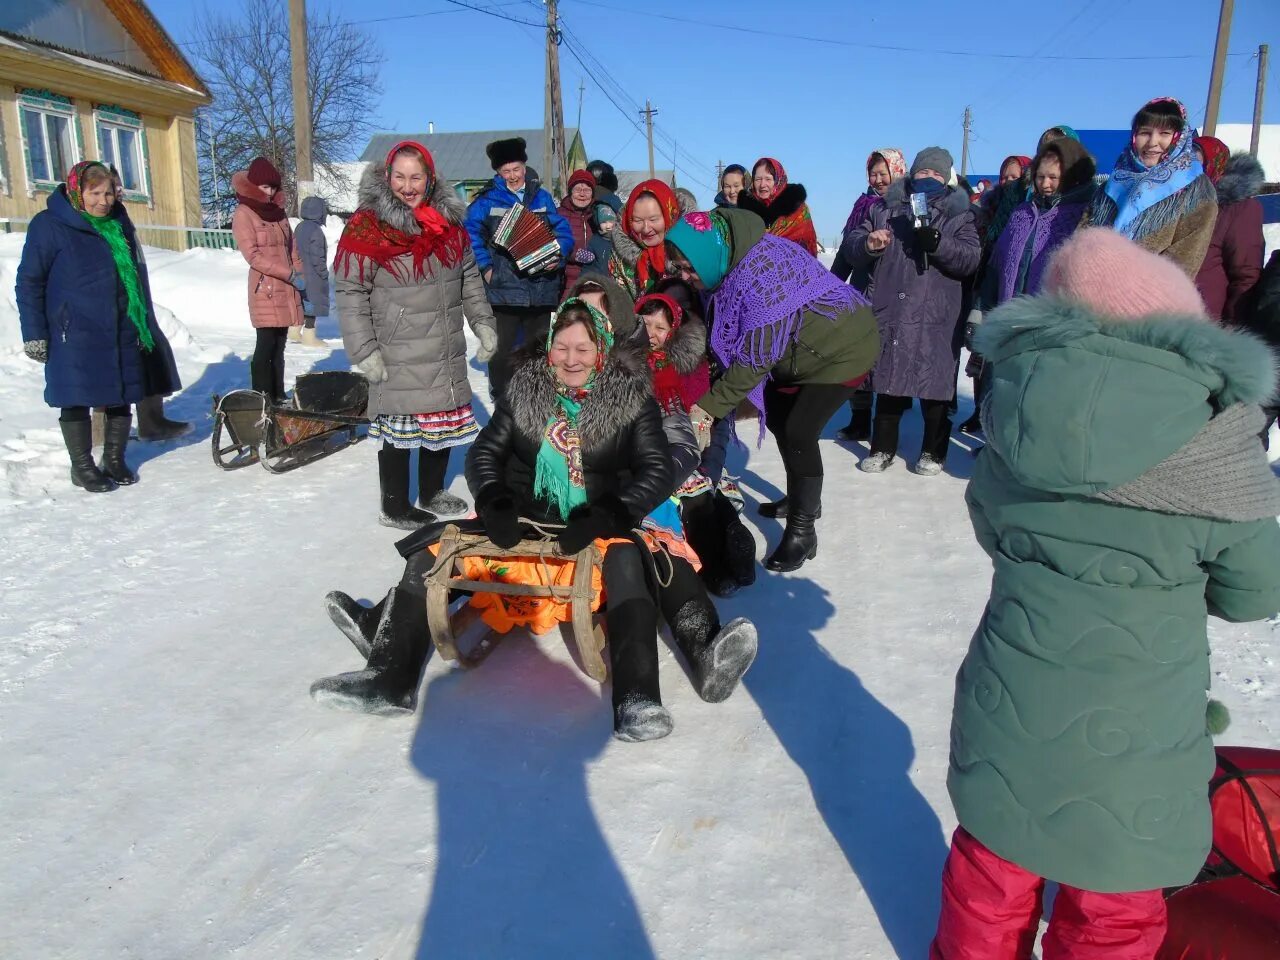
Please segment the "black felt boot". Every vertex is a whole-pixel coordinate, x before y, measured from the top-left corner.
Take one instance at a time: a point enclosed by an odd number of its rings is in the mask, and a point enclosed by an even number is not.
[[[410,450],[396,448],[386,443],[378,453],[379,477],[381,496],[381,510],[379,521],[381,525],[399,529],[412,530],[436,521],[435,515],[413,506],[409,491],[410,471]]]
[[[60,426],[70,459],[70,476],[72,484],[93,493],[114,491],[118,484],[99,470],[92,457],[92,423],[88,419],[71,421],[59,420]]]
[[[118,417],[106,416],[104,428],[104,448],[100,469],[103,474],[120,485],[130,485],[138,482],[138,476],[128,466],[123,456],[127,447],[132,421],[131,415]]]
[[[396,588],[390,594],[384,606],[373,638],[367,666],[364,670],[342,674],[317,680],[311,686],[311,697],[340,709],[386,715],[415,711],[418,685],[432,647],[427,621],[424,597]]]
[[[615,736],[620,740],[635,742],[659,739],[668,735],[673,727],[672,715],[662,706],[658,674],[657,637],[658,610],[649,599],[635,599],[607,608],[606,621],[613,687],[612,691]]]
[[[681,501],[681,519],[687,540],[702,562],[700,575],[708,590],[718,596],[729,596],[736,592],[738,585],[729,571],[724,553],[724,536],[715,499],[718,493],[711,491]]]
[[[343,592],[333,591],[325,596],[324,603],[330,619],[351,642],[363,658],[367,661],[370,655],[374,636],[384,608],[391,597],[391,593],[372,607],[365,607]]]
[[[814,558],[817,552],[816,521],[821,511],[822,477],[796,477],[791,482],[791,509],[788,514],[786,527],[780,544],[765,563],[767,569],[777,572],[787,572],[799,569],[806,561]]]
[[[732,502],[717,490],[715,497],[717,528],[722,538],[725,569],[734,586],[734,590],[719,595],[729,595],[738,588],[753,585],[756,579],[756,546],[755,539],[738,514]]]
[[[749,620],[740,617],[722,629],[715,608],[707,597],[688,599],[671,620],[672,634],[689,664],[695,688],[704,701],[715,703],[722,702],[730,696],[755,658],[758,644],[756,630]]]

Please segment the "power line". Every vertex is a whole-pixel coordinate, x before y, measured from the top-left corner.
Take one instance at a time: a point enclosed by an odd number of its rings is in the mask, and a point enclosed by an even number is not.
[[[891,52],[984,59],[998,59],[1022,61],[1045,60],[1098,62],[1208,59],[1209,55],[1202,54],[1101,56],[1040,55],[925,48],[858,42],[835,38],[783,33],[772,30],[759,29],[728,23],[724,23],[646,12],[645,17],[768,37],[772,39],[782,38],[829,45]],[[618,13],[632,14],[632,11],[591,0],[571,0],[576,3]],[[1227,54],[1233,57],[1250,56],[1247,52]]]

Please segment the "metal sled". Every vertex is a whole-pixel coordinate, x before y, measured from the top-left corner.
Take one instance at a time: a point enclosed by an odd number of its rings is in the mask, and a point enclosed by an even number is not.
[[[364,413],[368,404],[368,380],[360,374],[344,371],[329,371],[302,375],[297,379],[293,395],[284,403],[274,404],[260,391],[238,390],[213,398],[212,457],[220,469],[232,470],[258,462],[273,474],[290,471],[341,450],[364,438],[358,428],[369,425]]]
[[[593,543],[575,556],[576,567],[571,587],[497,583],[467,579],[463,573],[462,559],[469,557],[504,559],[520,558],[567,559],[549,533],[538,540],[526,540],[511,548],[499,548],[484,535],[463,533],[455,524],[448,524],[440,537],[437,561],[426,577],[428,623],[433,643],[442,658],[469,668],[477,666],[495,649],[503,635],[492,632],[481,620],[481,611],[465,603],[454,613],[449,610],[450,591],[550,598],[571,602],[572,620],[572,652],[576,651],[583,671],[601,684],[607,678],[607,667],[602,654],[605,642],[603,630],[592,621],[592,572],[602,561],[601,552]],[[484,634],[464,653],[459,650],[456,638],[481,629]]]

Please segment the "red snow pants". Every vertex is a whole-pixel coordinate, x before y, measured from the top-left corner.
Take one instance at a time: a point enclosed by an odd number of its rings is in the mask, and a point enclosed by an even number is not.
[[[956,831],[944,871],[941,913],[937,935],[931,947],[930,960],[1030,960],[1042,909],[1043,879],[996,855],[961,827]],[[1043,960],[1154,960],[1165,936],[1167,924],[1166,906],[1161,891],[1114,894],[1095,893],[1062,885],[1057,895],[1048,929],[1043,941]]]

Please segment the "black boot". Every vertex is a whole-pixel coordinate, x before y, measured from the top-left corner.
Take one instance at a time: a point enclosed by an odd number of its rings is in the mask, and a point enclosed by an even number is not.
[[[327,594],[324,599],[325,607],[331,620],[350,641],[365,660],[369,659],[374,636],[384,608],[391,597],[391,593],[372,607],[365,607],[343,592],[334,591]]]
[[[681,518],[686,538],[702,562],[700,576],[709,591],[718,596],[728,596],[736,592],[737,584],[728,570],[723,549],[724,538],[716,505],[715,492],[706,492],[696,497],[683,499],[681,503]]]
[[[657,631],[658,610],[650,599],[634,599],[608,608],[605,615],[613,686],[614,729],[617,739],[633,742],[659,739],[668,735],[674,726],[671,715],[662,705],[658,678]]]
[[[738,588],[753,585],[756,579],[756,543],[750,531],[741,520],[732,502],[717,491],[715,495],[716,516],[723,543],[724,565],[729,578],[734,585],[734,590],[719,595],[729,595]]]
[[[758,509],[758,513],[765,518],[785,519],[788,515],[790,504],[790,500],[788,496],[784,495],[780,500],[761,504]],[[819,506],[818,518],[821,518],[821,507]]]
[[[128,442],[131,425],[132,416],[107,416],[105,420],[103,457],[99,468],[103,474],[120,485],[130,485],[138,482],[138,476],[128,466],[124,459],[124,455]]]
[[[73,485],[94,493],[114,491],[117,487],[117,483],[102,473],[94,462],[92,456],[92,423],[88,419],[71,421],[59,420],[60,426],[70,459],[70,477]]]
[[[399,529],[412,530],[436,521],[435,515],[412,506],[409,491],[409,468],[410,450],[397,448],[385,443],[378,453],[379,475],[381,494],[381,513],[379,519],[381,525]]]
[[[767,569],[777,572],[787,572],[799,569],[805,561],[816,557],[817,543],[815,523],[821,512],[822,477],[798,477],[793,479],[791,487],[792,508],[787,517],[787,524],[780,544],[765,563]]]
[[[315,680],[311,687],[311,697],[341,709],[385,715],[415,711],[419,681],[432,647],[428,626],[424,598],[396,588],[388,596],[373,637],[367,667],[363,670]]]
[[[714,703],[722,702],[730,696],[756,656],[758,643],[756,630],[749,620],[738,618],[722,629],[716,611],[707,597],[686,600],[671,622],[672,634],[689,665],[695,688],[704,701]]]
[[[161,442],[175,439],[192,432],[193,428],[191,422],[171,420],[165,416],[161,396],[152,396],[136,403],[137,427],[137,436],[140,441],[152,441]]]
[[[847,442],[866,442],[871,439],[872,427],[872,412],[869,407],[865,409],[857,409],[853,411],[849,424],[837,432],[837,437]]]

